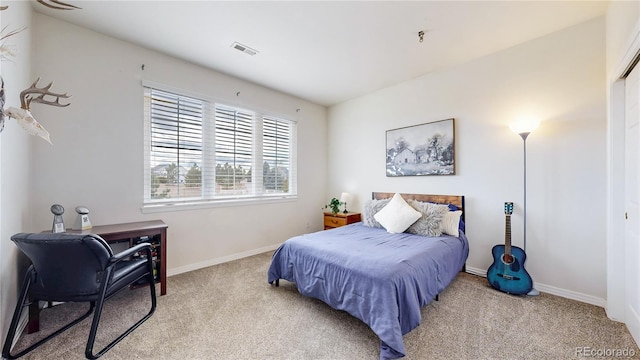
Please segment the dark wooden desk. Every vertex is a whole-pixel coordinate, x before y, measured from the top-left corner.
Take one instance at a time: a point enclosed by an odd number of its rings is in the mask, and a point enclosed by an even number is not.
[[[161,220],[146,221],[126,223],[94,226],[90,229],[82,231],[68,230],[67,233],[79,233],[96,234],[103,238],[108,243],[118,243],[128,241],[131,248],[135,244],[133,240],[145,236],[152,237],[158,235],[160,236],[160,277],[161,295],[166,295],[166,231],[168,226]]]
[[[155,236],[160,236],[160,257],[158,261],[160,262],[159,279],[160,279],[161,295],[166,295],[166,259],[167,225],[161,220],[146,221],[116,224],[94,226],[90,229],[82,231],[78,230],[67,230],[66,233],[87,234],[96,234],[103,238],[107,243],[124,243],[128,241],[128,246],[131,247],[135,245],[140,237],[148,236],[150,240]],[[35,303],[29,307],[29,319],[27,327],[27,333],[31,333],[39,331],[39,304]]]

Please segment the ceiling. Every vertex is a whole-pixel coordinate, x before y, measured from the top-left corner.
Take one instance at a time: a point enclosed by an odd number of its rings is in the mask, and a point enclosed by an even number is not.
[[[278,1],[96,1],[62,0],[83,8],[79,10],[54,10],[34,2],[36,11],[206,67],[326,106],[330,106],[431,72],[465,62],[571,26],[605,14],[608,1]],[[259,51],[254,57],[239,51],[231,46],[235,41]],[[425,31],[424,42],[419,42],[418,32]]]

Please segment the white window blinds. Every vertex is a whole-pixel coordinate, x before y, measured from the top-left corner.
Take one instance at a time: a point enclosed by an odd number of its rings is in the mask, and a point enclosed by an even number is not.
[[[293,168],[292,157],[292,123],[274,118],[268,117],[263,117],[263,189],[265,194],[275,194],[288,193],[291,179],[291,169]]]
[[[251,173],[253,162],[253,124],[254,114],[249,112],[231,108],[217,106],[215,110],[215,146],[216,150],[215,159],[215,172],[216,188],[221,195],[246,195],[251,193]]]
[[[149,199],[154,200],[173,198],[181,199],[186,198],[197,198],[202,196],[202,180],[203,140],[202,134],[204,111],[204,105],[202,101],[150,88],[149,94],[150,100],[150,128],[151,134],[150,165],[150,190]]]
[[[242,109],[145,86],[145,204],[205,202],[220,200],[228,201],[296,195],[296,141],[295,122]]]

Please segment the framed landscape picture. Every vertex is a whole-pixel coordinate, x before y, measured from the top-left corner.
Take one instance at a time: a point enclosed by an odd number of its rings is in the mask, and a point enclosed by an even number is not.
[[[386,173],[388,177],[405,176],[444,175],[455,175],[455,147],[454,118],[386,131]]]

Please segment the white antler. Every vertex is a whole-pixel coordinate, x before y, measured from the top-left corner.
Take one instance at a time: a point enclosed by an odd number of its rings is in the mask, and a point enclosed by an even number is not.
[[[70,105],[69,103],[65,104],[61,104],[60,101],[61,98],[70,98],[70,96],[65,93],[64,94],[54,93],[49,91],[53,84],[53,82],[42,88],[38,88],[37,84],[40,79],[39,77],[30,87],[24,90],[20,93],[21,105],[21,109],[29,110],[30,103],[33,102],[45,104],[54,106],[65,107]],[[54,100],[45,100],[44,96],[52,96],[57,98]],[[32,94],[40,94],[37,96],[33,98]]]
[[[16,119],[19,124],[27,133],[41,137],[52,145],[48,132],[33,116],[28,109],[31,102],[41,103],[54,106],[63,107],[69,106],[71,104],[60,104],[60,98],[71,98],[66,93],[62,94],[50,92],[53,82],[42,88],[37,88],[38,78],[31,86],[20,93],[21,107],[20,109],[12,107],[4,110],[3,114],[11,118]],[[55,97],[55,100],[46,100],[44,96],[50,96]],[[0,95],[4,95],[3,87]],[[1,85],[4,85],[3,80]],[[32,96],[37,93],[37,96]]]

